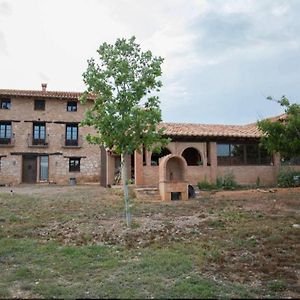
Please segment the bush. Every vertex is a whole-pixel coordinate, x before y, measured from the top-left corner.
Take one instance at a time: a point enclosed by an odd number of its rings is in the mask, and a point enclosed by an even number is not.
[[[232,190],[236,188],[238,186],[235,180],[235,176],[234,176],[233,172],[228,172],[228,173],[224,175],[223,179],[223,183],[222,185],[225,190]]]
[[[216,189],[221,190],[219,189],[231,190],[235,189],[238,185],[235,180],[235,177],[233,173],[231,172],[228,173],[223,176],[225,177],[217,177],[216,184],[210,184],[205,177],[204,181],[198,182],[198,188],[201,190],[211,190]]]
[[[281,187],[294,187],[298,185],[299,185],[299,178],[297,183],[296,179],[295,181],[294,178],[296,176],[300,176],[300,172],[298,172],[294,170],[291,168],[287,168],[285,169],[281,169],[278,176],[277,181],[278,179],[278,186]]]
[[[205,177],[205,180],[200,182],[199,181],[197,185],[200,190],[210,190],[215,189],[215,185],[211,184],[208,182],[207,181]]]
[[[222,189],[223,187],[223,178],[221,177],[217,177],[216,184],[217,189]]]

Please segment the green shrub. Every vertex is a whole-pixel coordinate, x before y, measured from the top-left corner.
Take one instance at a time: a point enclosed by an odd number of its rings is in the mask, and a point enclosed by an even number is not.
[[[198,182],[198,188],[201,190],[211,190],[216,189],[221,190],[219,189],[231,190],[235,189],[238,185],[235,180],[235,177],[233,173],[232,172],[228,172],[228,173],[223,176],[225,177],[217,177],[216,184],[212,184],[207,181],[206,176],[204,180],[205,181]]]
[[[259,188],[260,186],[260,177],[258,176],[256,180],[256,187]]]
[[[215,185],[211,184],[205,179],[204,181],[198,182],[198,184],[197,185],[200,190],[210,190],[215,189]]]
[[[222,189],[223,187],[223,178],[218,176],[216,181],[216,185],[217,189]]]
[[[235,180],[235,176],[234,176],[233,172],[229,172],[225,174],[223,178],[223,182],[222,185],[225,190],[232,190],[236,188],[238,186]]]
[[[281,187],[294,187],[298,185],[299,185],[299,180],[297,183],[294,179],[294,176],[300,176],[300,172],[298,172],[294,170],[291,168],[286,168],[280,170],[277,180],[278,180],[278,186]]]

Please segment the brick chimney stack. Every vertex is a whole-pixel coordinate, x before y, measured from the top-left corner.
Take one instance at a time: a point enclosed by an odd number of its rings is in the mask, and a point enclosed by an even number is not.
[[[43,90],[45,92],[47,88],[47,83],[43,83],[41,84],[42,88],[42,92]]]

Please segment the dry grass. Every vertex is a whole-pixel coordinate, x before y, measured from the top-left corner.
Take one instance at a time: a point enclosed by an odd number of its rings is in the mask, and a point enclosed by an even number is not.
[[[176,298],[235,297],[299,297],[299,245],[300,229],[293,225],[299,223],[299,211],[300,189],[279,189],[274,193],[262,193],[255,190],[222,192],[201,194],[200,198],[184,202],[157,202],[132,200],[133,222],[132,229],[128,230],[124,222],[123,200],[119,191],[93,186],[62,187],[58,186],[21,186],[14,189],[13,196],[8,188],[0,188],[0,297],[32,298],[37,297],[102,297],[133,298],[170,297]]]

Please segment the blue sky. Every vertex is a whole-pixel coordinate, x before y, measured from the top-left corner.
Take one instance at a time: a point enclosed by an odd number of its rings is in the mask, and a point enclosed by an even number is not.
[[[0,88],[31,89],[40,89],[41,82],[48,82],[48,90],[83,91],[82,74],[86,68],[88,58],[96,56],[96,50],[100,44],[106,41],[112,43],[119,37],[128,37],[135,35],[144,50],[150,49],[154,54],[165,58],[162,78],[164,85],[160,94],[163,121],[175,122],[229,124],[246,124],[268,116],[280,114],[282,110],[277,104],[266,100],[269,95],[279,99],[284,94],[293,102],[300,103],[300,0],[163,0],[29,0],[0,0]]]

